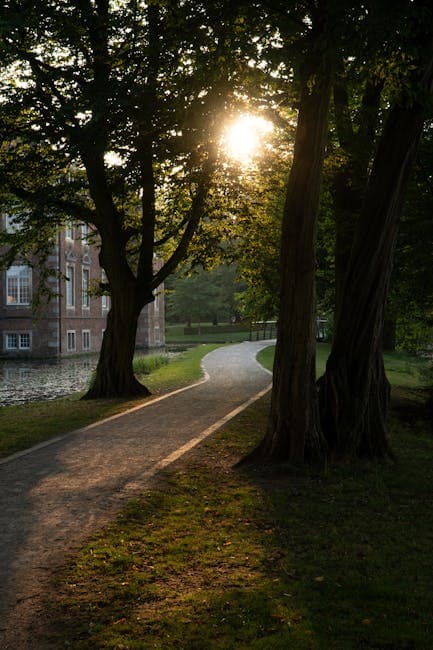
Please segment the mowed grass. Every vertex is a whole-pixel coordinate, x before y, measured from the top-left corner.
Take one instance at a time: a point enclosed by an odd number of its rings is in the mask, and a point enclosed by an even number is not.
[[[96,648],[210,650],[362,649],[431,649],[433,636],[433,561],[433,506],[432,491],[433,437],[423,404],[407,404],[413,409],[410,423],[399,420],[394,413],[391,421],[392,443],[397,459],[395,464],[363,463],[335,466],[324,476],[309,471],[281,469],[277,472],[234,468],[234,464],[261,439],[266,426],[269,396],[249,408],[162,476],[157,489],[132,502],[114,524],[100,533],[81,551],[56,582],[52,597],[46,604],[47,634],[35,644],[49,642],[55,647]]]
[[[0,457],[4,457],[56,436],[85,426],[100,419],[112,416],[138,404],[139,400],[124,400],[118,399],[81,401],[82,392],[69,396],[49,401],[33,402],[16,406],[0,407]],[[202,357],[217,346],[214,345],[200,345],[181,353],[172,361],[168,363],[157,358],[139,357],[135,365],[137,377],[155,394],[167,392],[188,384],[199,379],[202,373],[201,364]]]
[[[433,439],[425,392],[414,388],[411,369],[406,365],[407,359],[392,358],[394,371],[400,378],[398,409],[393,411],[389,428],[396,460],[394,464],[358,463],[330,467],[326,475],[284,467],[276,471],[235,468],[235,463],[257,444],[266,429],[269,396],[256,403],[182,460],[160,475],[157,487],[132,502],[111,526],[99,532],[77,555],[56,580],[44,606],[45,631],[35,638],[35,647],[66,647],[89,650],[94,648],[182,650],[236,650],[337,649],[430,650],[433,636],[433,561],[433,506],[432,491]],[[168,365],[145,377],[147,382],[164,372]],[[326,360],[326,346],[319,346],[318,358]],[[260,353],[271,363],[271,348]]]
[[[237,330],[226,332],[224,330],[224,326],[222,326],[220,331],[216,332],[195,334],[184,334],[184,325],[168,325],[165,330],[166,344],[177,343],[185,344],[196,343],[235,343],[249,340],[250,332],[247,326],[244,330]],[[193,327],[199,327],[195,323]],[[210,325],[208,322],[206,325]]]

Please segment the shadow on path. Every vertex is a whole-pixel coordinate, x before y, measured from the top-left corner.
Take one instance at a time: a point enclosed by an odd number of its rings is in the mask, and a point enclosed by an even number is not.
[[[31,621],[44,613],[40,611],[40,599],[57,567],[98,527],[108,522],[128,500],[150,485],[152,477],[164,461],[169,462],[171,455],[210,427],[266,388],[270,381],[269,373],[258,364],[255,358],[258,351],[272,342],[259,341],[218,348],[204,358],[203,364],[210,377],[207,382],[96,425],[65,435],[51,444],[0,463],[0,644],[2,648],[24,649],[32,646]]]

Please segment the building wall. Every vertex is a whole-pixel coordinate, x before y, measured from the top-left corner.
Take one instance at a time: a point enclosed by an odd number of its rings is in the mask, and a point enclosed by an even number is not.
[[[97,247],[86,242],[86,233],[81,224],[74,224],[65,229],[59,229],[58,239],[49,258],[50,267],[61,270],[62,280],[54,277],[49,279],[53,291],[59,295],[43,306],[36,320],[32,313],[31,305],[10,304],[11,298],[7,294],[6,271],[1,272],[0,293],[0,354],[4,357],[32,357],[69,356],[78,354],[99,352],[106,323],[106,318],[109,308],[109,297],[94,296],[85,291],[85,283],[91,289],[98,285],[102,276],[102,271],[99,265]],[[164,345],[164,306],[163,291],[159,289],[155,302],[145,307],[140,316],[137,334],[137,347],[145,348]],[[34,296],[40,280],[38,269],[34,268],[31,275],[32,292]],[[18,345],[11,349],[11,343]]]
[[[164,295],[162,287],[155,294],[155,301],[145,306],[140,315],[138,323],[136,343],[137,347],[148,348],[159,347],[165,345],[165,318]]]

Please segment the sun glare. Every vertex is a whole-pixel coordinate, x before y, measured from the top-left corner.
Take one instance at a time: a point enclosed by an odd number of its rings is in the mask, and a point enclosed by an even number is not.
[[[273,127],[272,123],[262,117],[249,114],[242,114],[227,125],[222,138],[223,146],[227,155],[236,161],[244,165],[250,164],[253,158],[261,153],[262,148],[267,135],[272,131]]]
[[[124,161],[120,155],[113,151],[107,151],[104,157],[105,163],[106,163],[108,167],[116,167],[124,165]]]

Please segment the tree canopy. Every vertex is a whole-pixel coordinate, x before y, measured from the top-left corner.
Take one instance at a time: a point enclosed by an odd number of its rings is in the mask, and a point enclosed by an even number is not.
[[[53,225],[69,217],[94,225],[100,237],[100,262],[106,273],[112,300],[95,382],[88,396],[124,395],[147,392],[133,377],[132,364],[137,317],[145,304],[153,300],[153,292],[184,257],[201,219],[205,218],[217,157],[217,146],[221,118],[231,98],[239,70],[247,66],[246,54],[238,55],[237,39],[242,35],[244,18],[231,3],[121,2],[115,4],[102,0],[95,2],[8,2],[1,21],[3,67],[1,105],[2,148],[0,162],[4,191],[30,206],[27,232],[39,223],[35,215]],[[155,255],[163,257],[163,266],[154,268]]]

